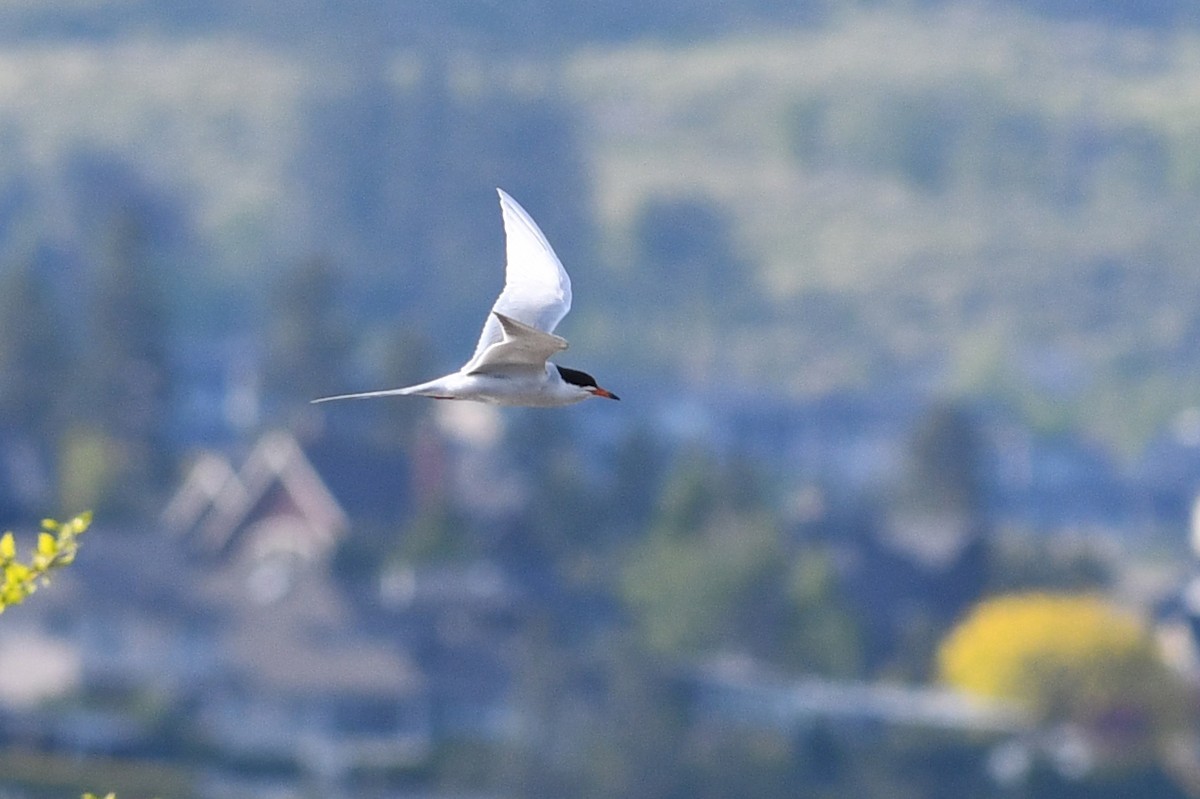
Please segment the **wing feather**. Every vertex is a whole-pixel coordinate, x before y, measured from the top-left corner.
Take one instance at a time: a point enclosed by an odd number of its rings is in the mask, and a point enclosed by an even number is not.
[[[499,316],[503,316],[549,335],[570,309],[572,296],[570,278],[544,235],[532,218],[514,199],[501,189],[497,189],[499,195],[506,238],[506,276],[505,285],[485,323],[475,350],[464,371],[471,371],[486,350],[506,338]]]
[[[468,374],[504,374],[525,373],[540,374],[545,371],[547,358],[568,347],[566,340],[559,336],[544,332],[493,310],[492,316],[502,331],[502,339],[491,344],[471,362],[470,368],[464,370]]]

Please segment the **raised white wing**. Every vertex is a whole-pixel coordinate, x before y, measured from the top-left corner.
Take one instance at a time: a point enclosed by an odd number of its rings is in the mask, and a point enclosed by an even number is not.
[[[570,279],[541,230],[525,210],[503,190],[498,189],[506,238],[506,276],[505,285],[485,323],[479,341],[471,359],[462,371],[471,372],[478,368],[477,362],[489,347],[505,339],[505,333],[498,316],[503,316],[549,335],[570,309],[572,297]]]
[[[531,373],[540,375],[545,372],[547,359],[556,353],[566,349],[568,345],[565,339],[551,333],[544,332],[494,310],[491,315],[501,329],[502,335],[500,340],[489,345],[462,370],[467,374],[504,374]]]

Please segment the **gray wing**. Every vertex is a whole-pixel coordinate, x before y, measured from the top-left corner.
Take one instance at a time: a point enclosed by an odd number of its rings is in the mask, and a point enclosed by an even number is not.
[[[516,201],[501,189],[497,189],[499,195],[506,238],[506,276],[505,285],[485,323],[481,335],[471,359],[462,371],[469,372],[476,368],[477,362],[489,347],[503,340],[506,336],[498,316],[503,316],[549,335],[570,309],[572,296],[570,279],[544,235],[530,216]]]
[[[545,372],[547,359],[556,353],[566,349],[568,345],[564,338],[540,330],[493,310],[491,316],[501,331],[501,339],[489,345],[463,371],[468,374],[503,374],[526,373],[541,374]]]

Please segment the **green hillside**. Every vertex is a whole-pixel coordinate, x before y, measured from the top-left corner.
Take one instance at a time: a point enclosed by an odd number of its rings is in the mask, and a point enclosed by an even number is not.
[[[525,48],[491,53],[465,39],[450,48],[387,43],[352,54],[340,43],[211,32],[153,32],[112,38],[31,40],[0,50],[0,172],[11,200],[0,217],[0,252],[19,260],[40,240],[89,261],[104,235],[89,164],[116,164],[131,193],[177,209],[186,246],[164,255],[164,279],[187,323],[202,327],[211,310],[195,298],[246,297],[246,308],[261,307],[270,281],[312,253],[325,253],[346,276],[350,297],[368,297],[376,306],[354,309],[358,342],[394,328],[398,318],[451,331],[473,327],[495,281],[499,234],[489,187],[504,184],[532,208],[575,271],[583,297],[566,331],[587,348],[582,357],[672,376],[672,384],[737,384],[790,396],[901,383],[1001,396],[1024,408],[1041,426],[1080,425],[1132,449],[1179,411],[1200,403],[1200,274],[1200,33],[1039,18],[1009,9],[951,3],[935,9],[846,10],[809,24],[695,40],[577,43],[544,53]]]
[[[568,82],[581,110],[613,263],[632,263],[629,232],[647,198],[677,195],[710,197],[731,213],[738,247],[750,267],[744,279],[767,297],[762,318],[741,320],[759,351],[769,342],[771,357],[711,368],[756,373],[765,381],[795,373],[789,391],[819,390],[842,381],[916,372],[948,387],[1002,392],[1017,397],[1048,425],[1081,413],[1084,426],[1132,444],[1173,411],[1200,400],[1200,272],[1195,263],[1200,227],[1200,37],[1042,20],[994,10],[951,8],[931,12],[848,12],[821,28],[686,47],[637,46],[580,54],[568,65]],[[685,325],[665,326],[661,346],[676,347],[670,329],[697,335]]]

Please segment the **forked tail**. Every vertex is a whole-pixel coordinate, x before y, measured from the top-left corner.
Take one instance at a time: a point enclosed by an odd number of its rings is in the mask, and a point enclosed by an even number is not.
[[[420,387],[409,387],[403,388],[355,393],[323,397],[312,400],[310,404],[316,404],[340,400],[353,399],[363,399],[390,396],[403,396],[417,394],[413,389]]]
[[[438,398],[448,398],[441,386],[441,380],[434,380],[429,382],[407,387],[322,397],[312,400],[309,404],[316,404],[340,400],[353,399],[364,399],[391,396],[426,396]]]

